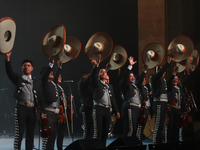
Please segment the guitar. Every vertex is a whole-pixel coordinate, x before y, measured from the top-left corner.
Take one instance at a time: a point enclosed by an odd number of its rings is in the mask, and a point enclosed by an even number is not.
[[[46,118],[40,118],[38,121],[40,129],[40,134],[42,138],[47,138],[51,136],[52,134],[52,130],[50,126],[48,124],[48,120],[46,116],[44,117]],[[38,109],[41,115],[41,109],[39,106]]]
[[[167,110],[167,112],[172,111],[170,109],[178,103],[178,99],[174,98],[174,100],[170,103],[169,110]],[[167,126],[170,120],[168,116],[166,115],[164,126]]]
[[[60,114],[59,121],[62,125],[64,123],[65,124],[66,123],[66,119],[65,112],[64,104],[60,105],[59,109],[60,107]]]
[[[146,124],[146,123],[147,117],[146,119],[147,113],[147,109],[145,105],[145,103],[144,101],[141,108],[140,117],[140,121],[139,122],[141,126]]]
[[[180,113],[180,116],[178,128],[184,127],[183,126],[186,122],[185,123],[186,119],[186,115],[182,113]],[[186,125],[185,124],[185,126],[186,126]]]
[[[153,134],[155,123],[155,114],[153,114],[152,118],[146,122],[145,127],[143,133],[145,136],[151,140],[153,140]],[[172,108],[175,104],[176,106],[176,104],[178,101],[178,99],[174,98],[174,99],[170,105],[169,108]],[[166,115],[165,121],[163,127],[164,127],[169,123],[169,119]]]
[[[64,95],[63,91],[61,91],[60,93],[60,97],[61,96],[63,100],[63,104],[61,105],[60,106],[60,116],[59,120],[61,124],[64,123],[66,123],[67,126],[69,139],[70,139],[70,133],[68,120],[67,109],[67,103],[66,105],[67,102]]]

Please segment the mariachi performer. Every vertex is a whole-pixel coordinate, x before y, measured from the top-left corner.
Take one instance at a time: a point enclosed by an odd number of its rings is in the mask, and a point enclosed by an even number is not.
[[[177,100],[176,104],[175,104],[171,107],[169,113],[168,111],[167,115],[169,118],[169,122],[167,126],[167,141],[165,142],[178,142],[179,140],[179,128],[180,114],[183,113],[183,115],[186,115],[185,95],[183,90],[184,89],[180,87],[183,86],[179,84],[179,78],[177,74],[177,67],[174,67],[174,71],[172,75],[170,77],[168,81],[169,81],[168,86],[168,103],[171,104],[175,98]]]
[[[144,85],[146,85],[146,80],[144,77],[142,84],[141,88],[140,86],[141,97],[142,95],[142,101],[141,112],[140,114],[138,127],[137,131],[137,135],[138,139],[142,141],[143,139],[144,141],[144,137],[143,132],[146,122],[146,121],[151,119],[150,106],[151,108],[150,97],[149,91],[148,88]],[[137,78],[139,77],[135,78],[138,80]]]
[[[148,89],[149,96],[150,100],[150,105],[152,105],[153,101],[153,96],[152,85],[151,81],[152,75],[151,73],[149,76],[149,82],[145,85]],[[149,107],[150,115],[152,116],[153,115],[153,111],[151,106]]]
[[[7,17],[0,19],[0,32],[4,32],[0,35],[4,36],[4,37],[0,39],[5,39],[7,40],[0,41],[0,53],[6,54],[6,63],[5,61],[6,68],[6,72],[9,78],[15,86],[14,98],[15,97],[16,98],[15,121],[15,130],[14,149],[16,150],[20,150],[21,148],[21,144],[23,137],[24,131],[26,131],[26,140],[25,144],[26,150],[32,150],[33,148],[34,138],[34,134],[36,119],[37,110],[38,106],[40,106],[43,112],[44,108],[41,90],[41,81],[36,79],[32,76],[33,67],[33,63],[31,60],[25,59],[22,63],[21,70],[22,68],[23,75],[18,74],[13,71],[11,63],[11,58],[12,49],[14,42],[16,26],[14,21],[12,18]],[[44,115],[42,112],[41,117],[44,117]]]
[[[43,139],[43,149],[53,150],[54,148],[54,144],[57,132],[58,126],[59,115],[60,107],[60,103],[61,99],[60,99],[58,87],[56,83],[57,83],[58,79],[55,79],[54,76],[52,69],[54,62],[54,57],[51,57],[49,66],[46,67],[43,73],[42,78],[42,88],[44,99],[46,115],[48,121],[48,125],[51,127],[52,133],[51,135],[46,138]],[[60,74],[61,69],[61,65],[60,65],[58,70],[56,73],[56,74]]]
[[[170,65],[171,59],[168,55],[168,59],[165,65],[163,66],[157,66],[157,73],[152,75],[152,79],[153,97],[154,97],[153,102],[153,110],[155,114],[155,124],[153,134],[153,141],[155,144],[162,143],[162,135],[163,127],[165,119],[167,108],[168,101],[167,90],[167,84],[165,79],[164,78],[167,69]]]
[[[49,64],[46,68],[41,71],[42,77],[42,89],[44,100],[45,106],[46,116],[48,120],[48,125],[51,127],[52,133],[45,138],[43,138],[43,144],[42,142],[43,149],[53,150],[54,148],[55,139],[57,134],[59,116],[60,108],[60,103],[61,101],[58,88],[57,81],[58,83],[58,78],[54,78],[54,77],[58,77],[61,71],[62,63],[59,59],[58,62],[58,67],[59,67],[55,74],[52,70],[54,65],[54,58],[60,51],[64,49],[65,39],[65,29],[63,25],[57,25],[57,26],[48,31],[46,35],[44,37],[42,43],[44,53],[50,58],[50,60]]]
[[[94,139],[98,139],[102,144],[104,146],[106,146],[106,140],[108,136],[109,129],[111,118],[111,114],[110,109],[113,109],[114,112],[116,112],[117,119],[118,117],[119,119],[120,115],[117,108],[116,102],[111,92],[110,86],[106,83],[107,73],[106,69],[100,69],[98,74],[98,70],[100,61],[100,54],[98,59],[99,60],[97,60],[93,58],[91,60],[92,65],[93,63],[93,68],[91,72],[91,83],[93,90],[93,111],[94,131]]]
[[[10,59],[11,52],[10,52],[6,54],[6,71],[8,76],[11,81],[15,84],[16,88],[14,96],[17,100],[17,106],[15,112],[15,134],[14,149],[17,149],[16,150],[21,148],[21,142],[23,138],[23,134],[26,127],[26,149],[33,149],[34,132],[36,120],[36,115],[38,107],[39,105],[42,109],[42,113],[44,109],[44,107],[42,98],[42,94],[40,93],[41,89],[41,81],[37,80],[32,77],[31,73],[33,70],[33,65],[32,61],[27,59],[22,62],[22,69],[23,75],[19,75],[13,72]],[[41,117],[45,117],[44,116],[43,112]]]
[[[90,84],[91,84],[91,80],[90,73],[88,72],[84,72],[81,79],[80,80],[78,84],[78,89],[81,100],[81,104],[80,111],[82,117],[83,123],[83,138],[86,139],[92,139],[93,137],[93,122],[92,118],[93,106],[93,101],[92,88]]]
[[[68,124],[67,110],[66,111],[67,107],[67,102],[66,100],[67,98],[65,94],[64,90],[60,84],[62,82],[62,78],[60,73],[58,77],[55,77],[55,79],[58,79],[57,85],[58,89],[58,91],[60,98],[61,102],[60,100],[60,114],[58,124],[57,140],[57,148],[58,150],[62,150],[63,148],[63,141],[66,129],[66,125],[69,129]]]
[[[128,127],[128,133],[127,136],[134,137],[136,137],[138,122],[142,101],[141,97],[140,90],[139,90],[142,84],[142,82],[146,73],[144,70],[140,76],[140,79],[136,84],[134,83],[135,79],[132,69],[133,65],[138,61],[134,61],[134,59],[131,55],[128,59],[129,61],[129,65],[125,73],[124,77],[122,81],[120,81],[120,85],[122,92],[124,96],[124,101],[125,105],[124,106],[123,115],[125,115],[124,120],[125,123],[124,130],[126,130],[126,132]]]

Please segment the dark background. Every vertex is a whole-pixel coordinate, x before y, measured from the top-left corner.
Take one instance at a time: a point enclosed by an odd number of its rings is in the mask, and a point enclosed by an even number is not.
[[[64,64],[62,74],[63,80],[74,80],[74,82],[70,84],[76,107],[77,114],[80,106],[80,102],[77,87],[78,82],[81,77],[82,72],[85,70],[91,70],[92,66],[84,53],[85,46],[89,38],[96,32],[104,32],[111,36],[114,45],[120,45],[125,48],[129,56],[131,55],[135,57],[135,60],[138,60],[138,42],[137,1],[133,0],[64,0],[44,0],[40,1],[24,0],[20,0],[16,1],[12,0],[0,1],[0,18],[6,17],[10,17],[14,19],[16,23],[16,35],[11,57],[11,60],[14,71],[21,74],[21,62],[27,58],[32,60],[34,64],[33,76],[40,77],[39,73],[42,68],[48,64],[48,58],[44,53],[42,47],[42,41],[44,36],[50,29],[59,24],[63,24],[66,29],[66,35],[67,37],[71,36],[79,39],[82,45],[81,51],[77,58],[71,62]],[[0,55],[0,131],[1,134],[4,130],[7,133],[14,133],[14,118],[15,100],[12,96],[14,90],[14,86],[8,78],[5,71],[5,55]],[[120,76],[118,76],[118,71],[109,71],[111,83],[114,87],[117,103],[120,110],[122,102],[119,89],[118,82],[121,78],[126,65],[121,70]],[[81,124],[81,117],[75,119],[74,126],[74,133],[82,133]],[[117,121],[115,129],[115,134],[122,134],[122,125],[120,120]],[[100,67],[104,67],[109,60],[109,58],[101,63]],[[61,83],[66,92],[69,85],[66,83]],[[135,68],[136,74],[138,69],[136,64]],[[38,125],[35,132],[38,133]]]
[[[74,82],[70,84],[76,107],[77,114],[80,106],[80,102],[77,88],[78,82],[81,77],[82,72],[86,70],[91,70],[92,66],[90,62],[84,53],[85,46],[89,38],[96,32],[104,32],[111,36],[113,42],[113,46],[120,45],[125,48],[129,56],[134,56],[135,60],[139,60],[138,55],[138,19],[137,0],[44,0],[40,1],[24,0],[0,0],[0,18],[6,17],[10,17],[14,19],[16,23],[16,35],[11,57],[11,60],[14,71],[21,74],[21,62],[27,58],[33,60],[34,66],[33,76],[39,79],[40,75],[39,72],[44,66],[48,65],[48,58],[44,53],[42,47],[42,41],[45,35],[50,29],[59,24],[63,24],[66,29],[66,35],[67,37],[71,36],[79,39],[82,45],[80,53],[76,59],[63,65],[63,70],[62,74],[63,80],[74,80]],[[177,36],[182,34],[191,38],[194,43],[195,49],[200,50],[200,17],[199,0],[181,0],[181,12],[179,9],[180,1],[167,1],[167,9],[166,28],[169,28],[166,31],[166,46]],[[13,96],[14,86],[8,78],[5,71],[5,55],[0,55],[0,134],[4,132],[14,134],[14,121],[15,99],[11,97]],[[192,91],[198,107],[200,107],[200,103],[199,99],[200,95],[200,68],[199,66],[192,74],[189,82],[187,88]],[[122,101],[120,97],[120,92],[118,83],[122,77],[123,73],[126,68],[128,61],[121,69],[121,73],[118,77],[118,70],[107,72],[110,76],[111,83],[113,86],[119,110],[121,110]],[[81,124],[81,117],[75,119],[74,126],[74,133],[80,134],[82,133]],[[122,134],[123,127],[121,119],[118,119],[114,129],[114,134]],[[68,91],[69,87],[68,83],[62,83],[64,90]],[[100,68],[104,67],[109,60],[107,59],[101,63]],[[200,116],[199,112],[194,115],[194,120],[199,120]],[[138,75],[138,65],[135,65],[135,74]],[[35,132],[38,134],[38,124]],[[180,14],[177,15],[177,10]]]

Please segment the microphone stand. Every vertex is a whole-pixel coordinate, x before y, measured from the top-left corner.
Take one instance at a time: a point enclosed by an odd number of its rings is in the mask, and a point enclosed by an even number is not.
[[[71,132],[72,142],[74,142],[74,139],[73,132],[74,134],[73,129],[73,124],[74,126],[73,121],[73,113],[72,112],[74,112],[77,117],[77,115],[75,105],[73,100],[72,99],[72,92],[70,84],[70,82],[68,83],[69,87],[70,95],[71,105],[71,117],[70,115],[71,119]]]

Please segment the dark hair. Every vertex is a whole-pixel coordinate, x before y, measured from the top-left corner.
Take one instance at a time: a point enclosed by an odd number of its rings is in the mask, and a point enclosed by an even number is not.
[[[82,73],[82,75],[89,74],[90,74],[90,71],[86,70],[85,69]]]
[[[141,75],[137,75],[136,78],[137,83],[140,79]]]
[[[28,62],[29,63],[33,66],[33,62],[31,60],[27,59],[26,59],[22,61],[22,66],[23,64]]]
[[[86,70],[82,72],[82,75],[86,75],[91,74],[89,73],[91,72]]]

